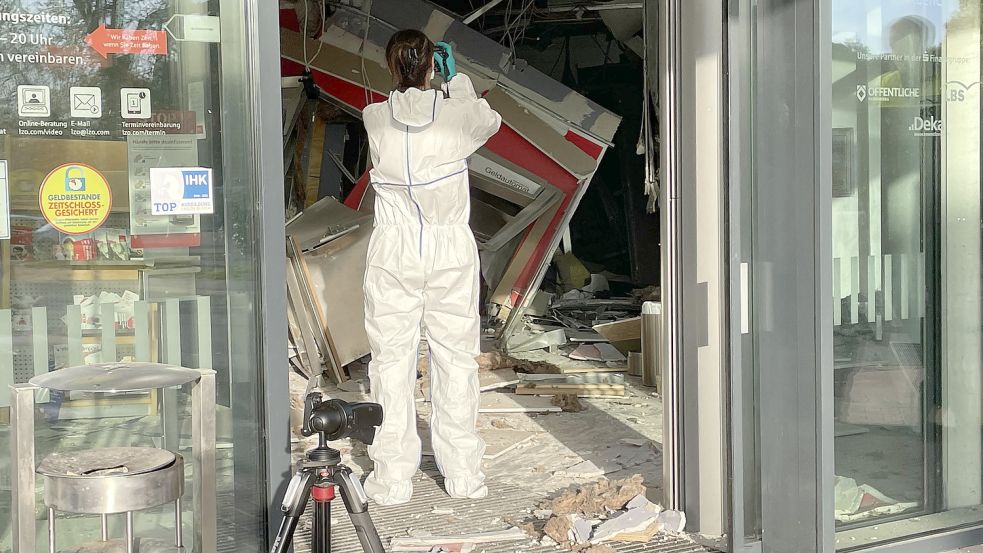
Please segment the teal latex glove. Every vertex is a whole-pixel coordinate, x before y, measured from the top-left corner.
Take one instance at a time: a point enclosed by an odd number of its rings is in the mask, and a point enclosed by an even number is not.
[[[436,70],[443,76],[445,82],[449,82],[456,73],[456,65],[453,53],[452,47],[448,42],[440,41],[435,44],[434,54],[435,66]]]

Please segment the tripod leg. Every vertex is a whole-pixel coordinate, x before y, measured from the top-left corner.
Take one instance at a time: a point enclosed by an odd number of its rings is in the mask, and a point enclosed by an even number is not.
[[[359,482],[352,477],[350,471],[347,467],[341,467],[334,472],[334,481],[338,486],[359,540],[365,553],[385,553],[380,537],[368,511],[368,501],[366,495]]]
[[[331,502],[334,498],[334,485],[330,483],[329,487],[323,487],[317,484],[312,490],[315,508],[312,531],[312,553],[330,553],[331,549]]]
[[[316,479],[316,473],[308,469],[302,469],[297,471],[291,480],[285,493],[281,507],[284,516],[272,546],[271,553],[286,553],[290,546],[298,522],[305,509],[310,496],[311,489]]]

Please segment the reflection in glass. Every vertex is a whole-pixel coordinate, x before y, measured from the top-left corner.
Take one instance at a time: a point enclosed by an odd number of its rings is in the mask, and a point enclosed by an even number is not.
[[[841,530],[837,544],[841,549],[974,521],[981,501],[981,345],[980,138],[980,1],[949,0],[833,0],[832,93],[832,232],[835,453],[835,518]],[[878,533],[864,530],[877,522]]]
[[[9,430],[7,424],[7,384],[72,365],[123,360],[152,361],[217,371],[217,472],[214,477],[219,492],[219,550],[262,551],[266,508],[259,391],[258,280],[259,259],[254,216],[257,210],[246,77],[245,15],[250,2],[203,2],[195,0],[126,0],[87,2],[23,0],[0,2],[0,160],[9,195],[11,238],[0,242],[0,551],[11,550]],[[169,393],[135,393],[119,398],[96,394],[51,394],[42,401],[37,428],[37,461],[54,451],[121,446],[162,447],[190,458],[189,388]],[[60,166],[69,166],[56,188],[67,193],[100,191],[112,200],[107,219],[74,235],[56,226],[38,201],[42,182]],[[154,194],[161,192],[159,169],[211,170],[213,211],[164,213],[155,210]],[[100,537],[100,520],[68,516],[58,522],[59,549],[67,549]],[[177,40],[166,32],[194,15],[222,28],[222,43]],[[173,514],[160,511],[136,515],[136,535],[150,538],[171,537],[173,533]],[[190,474],[183,506],[186,537],[192,535],[193,517]],[[191,194],[173,179],[165,184],[172,198],[200,198],[201,190]],[[112,38],[121,28],[145,34],[140,43]],[[39,547],[46,542],[43,508],[37,522]],[[113,518],[108,532],[115,537],[122,536],[122,518]]]

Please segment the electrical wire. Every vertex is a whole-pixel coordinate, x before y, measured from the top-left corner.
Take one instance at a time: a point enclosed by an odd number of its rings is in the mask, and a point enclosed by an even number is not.
[[[535,0],[527,0],[522,7],[514,17],[512,17],[513,10],[513,0],[509,0],[505,10],[504,33],[500,41],[509,48],[510,53],[509,62],[513,62],[516,58],[516,44],[520,42],[525,36],[526,31],[531,23],[533,14],[531,12],[527,17],[526,14],[535,4]]]
[[[367,107],[371,102],[371,84],[368,77],[365,61],[365,49],[367,42],[369,29],[371,21],[371,17],[370,12],[366,9],[365,14],[366,18],[362,40],[359,50],[361,72],[365,104]]]
[[[609,41],[607,49],[601,44],[596,34],[590,34],[593,41],[597,46],[599,50],[604,56],[604,64],[615,63],[609,59],[610,52],[611,46],[611,41]]]
[[[553,73],[558,65],[564,54],[567,48],[569,48],[570,42],[569,37],[566,37],[561,45],[559,53],[549,73],[552,78]]]
[[[313,58],[308,58],[308,53],[307,42],[309,38],[308,32],[309,12],[309,4],[310,0],[302,0],[304,5],[304,14],[302,30],[304,36],[303,47],[303,58],[305,69],[310,70],[311,63],[316,60],[321,52],[324,42],[322,38],[325,31],[326,19],[326,6],[322,0],[321,6],[321,29],[318,38],[319,44]]]
[[[328,3],[338,9],[343,9],[366,16],[362,39],[358,51],[362,80],[364,100],[367,107],[372,101],[371,93],[372,87],[366,69],[365,51],[368,39],[369,30],[372,20],[372,16],[370,11],[343,4],[335,0],[323,0],[322,7],[326,9]],[[322,22],[322,34],[324,33],[323,24]],[[325,18],[321,18],[323,23]]]

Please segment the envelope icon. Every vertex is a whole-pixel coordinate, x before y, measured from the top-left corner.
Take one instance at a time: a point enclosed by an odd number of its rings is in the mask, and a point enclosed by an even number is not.
[[[102,113],[102,98],[101,90],[96,87],[72,87],[71,94],[71,113],[72,117],[94,118],[101,117]]]
[[[83,93],[81,94],[76,94],[74,98],[75,102],[74,103],[73,109],[80,110],[87,109],[91,111],[95,111],[98,109],[95,100],[95,95],[90,93],[89,94]]]

